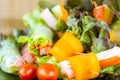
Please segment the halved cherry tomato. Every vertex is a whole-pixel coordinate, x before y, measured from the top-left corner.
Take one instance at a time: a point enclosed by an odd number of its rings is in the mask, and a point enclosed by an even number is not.
[[[57,80],[58,76],[58,72],[57,67],[52,64],[48,63],[44,64],[43,64],[38,67],[37,72],[37,76],[38,80]]]
[[[33,80],[36,76],[37,67],[33,64],[25,64],[23,65],[22,65],[18,73],[19,73],[19,78],[20,76],[21,80]]]

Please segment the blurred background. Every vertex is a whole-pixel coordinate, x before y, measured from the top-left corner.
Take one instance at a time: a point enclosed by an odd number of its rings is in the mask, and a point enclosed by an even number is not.
[[[38,0],[2,0],[0,3],[0,32],[1,32],[5,34],[9,34],[10,31],[15,27],[20,28],[18,29],[23,29],[24,27],[22,20],[23,15],[26,13],[31,12],[34,8],[38,6]]]
[[[20,28],[18,29],[23,29],[24,27],[22,20],[23,15],[34,10],[39,4],[38,2],[43,0],[4,0],[0,2],[0,34],[1,32],[5,34],[9,34],[10,31],[15,27]],[[60,1],[65,1],[63,0],[47,0],[47,1],[55,3],[58,3]]]
[[[2,0],[0,3],[0,33],[9,34],[11,30],[15,27],[20,28],[18,29],[23,29],[24,27],[22,20],[23,15],[34,10],[39,4],[38,2],[43,0]],[[117,30],[116,28],[115,34],[116,35],[114,35],[117,40],[118,38],[119,43],[120,41],[120,35],[119,37],[120,33],[120,28],[119,26]],[[47,0],[47,1],[55,3],[58,3],[60,1],[65,1],[63,0]]]

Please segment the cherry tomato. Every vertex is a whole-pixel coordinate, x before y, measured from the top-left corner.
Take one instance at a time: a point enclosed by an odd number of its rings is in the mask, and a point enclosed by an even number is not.
[[[37,72],[37,76],[38,80],[57,80],[58,76],[58,71],[56,67],[57,66],[52,65],[54,64],[45,63],[47,64],[43,64],[38,67]]]
[[[23,65],[22,65],[18,73],[19,73],[19,78],[20,76],[21,80],[33,80],[36,76],[37,67],[33,64],[25,64]]]

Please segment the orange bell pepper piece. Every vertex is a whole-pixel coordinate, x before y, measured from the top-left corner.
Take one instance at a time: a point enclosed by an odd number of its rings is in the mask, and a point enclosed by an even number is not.
[[[68,58],[69,61],[75,74],[75,80],[88,80],[90,75],[88,74],[90,74],[88,64],[89,66],[88,59],[89,59],[87,55],[86,57],[86,54],[82,54],[80,55],[79,55]]]
[[[99,61],[95,53],[91,52],[87,54],[89,57],[90,69],[91,70],[90,73],[90,79],[92,79],[98,76],[99,74],[100,68]]]
[[[83,52],[83,47],[81,43],[73,34],[73,32],[69,31],[71,32],[66,32],[56,43],[49,51],[49,53],[53,55],[58,61],[61,61],[67,59],[69,57],[74,55],[76,51],[77,52]]]
[[[63,4],[61,1],[60,6],[62,13],[62,15],[60,19],[64,20],[66,22],[68,17],[68,13],[66,9],[64,7],[64,2]]]
[[[75,74],[75,79],[78,80],[87,80],[91,79],[96,78],[99,74],[100,69],[99,62],[95,54],[91,52],[87,54],[82,54],[78,55],[68,58],[69,61],[72,67]]]

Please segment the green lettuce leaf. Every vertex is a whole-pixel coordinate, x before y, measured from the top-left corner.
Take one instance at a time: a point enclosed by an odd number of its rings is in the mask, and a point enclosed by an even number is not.
[[[93,52],[97,54],[98,53],[102,51],[104,51],[113,47],[116,45],[115,43],[110,41],[107,37],[103,37],[101,38],[96,38],[95,37],[94,42],[91,48]]]
[[[120,64],[115,64],[117,65],[110,66],[103,68],[100,69],[100,73],[98,77],[94,79],[91,80],[119,80],[120,78]]]
[[[93,3],[92,5],[91,0],[74,0],[74,2],[71,0],[66,0],[65,3],[66,8],[71,9],[76,8],[76,7],[80,9],[78,10],[82,10],[81,11],[83,10],[86,11],[87,10],[91,10],[93,7]]]
[[[120,18],[120,0],[105,0],[104,3],[108,5],[113,12]]]
[[[103,21],[99,21],[92,17],[87,15],[83,15],[78,19],[74,17],[76,16],[70,15],[68,18],[67,24],[68,28],[67,30],[71,30],[73,31],[75,36],[81,41],[84,49],[84,52],[88,52],[92,51],[96,53],[100,52],[101,51],[107,50],[107,49],[111,48],[116,45],[115,43],[110,41],[109,37],[109,33],[111,30],[109,26],[104,22]]]
[[[18,40],[18,42],[21,42],[19,43],[23,42],[27,42],[29,38],[26,36],[20,36]]]
[[[56,26],[56,30],[64,33],[68,27],[64,21],[62,20],[61,20],[57,22]]]
[[[0,68],[0,80],[20,80],[20,78],[18,76],[10,74],[3,72]]]
[[[117,65],[110,66],[103,68],[101,68],[100,73],[104,73],[111,74],[115,76],[119,76],[120,75],[116,70],[120,68],[120,64],[115,64]]]
[[[118,19],[115,19],[115,20],[110,27],[113,31],[114,30],[118,29],[118,28],[120,25],[120,19],[116,18]]]

